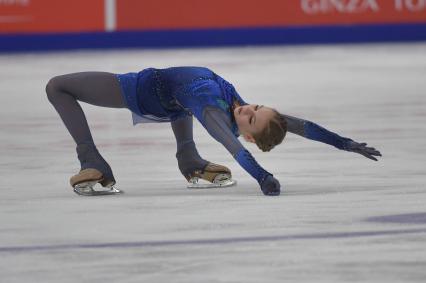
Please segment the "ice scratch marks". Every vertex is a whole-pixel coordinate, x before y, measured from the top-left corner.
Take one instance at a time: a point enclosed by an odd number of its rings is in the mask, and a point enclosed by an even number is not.
[[[344,232],[315,233],[309,234],[282,235],[270,236],[239,237],[235,237],[212,239],[174,240],[152,241],[119,242],[111,243],[98,243],[76,244],[52,245],[15,246],[7,247],[0,247],[0,253],[21,253],[69,250],[102,249],[127,249],[175,246],[218,245],[229,245],[247,243],[256,243],[301,240],[342,239],[367,237],[388,236],[392,236],[408,234],[413,234],[426,233],[426,227],[419,229],[386,230],[372,231]]]
[[[367,221],[370,222],[392,223],[407,224],[426,224],[426,212],[422,213],[419,213],[401,214],[382,216],[373,217],[367,218]]]

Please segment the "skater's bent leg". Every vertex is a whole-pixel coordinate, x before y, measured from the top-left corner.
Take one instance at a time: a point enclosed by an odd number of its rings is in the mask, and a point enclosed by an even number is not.
[[[203,179],[213,183],[217,181],[221,182],[225,180],[231,180],[231,171],[226,167],[221,165],[215,164],[201,158],[196,148],[193,138],[193,123],[192,116],[187,116],[171,123],[173,131],[175,135],[177,144],[177,150],[176,157],[178,161],[178,165],[181,172],[188,181],[195,177]]]
[[[121,89],[118,80],[114,74],[102,72],[85,72],[59,76],[52,78],[46,86],[46,90],[48,98],[57,111],[69,132],[73,138],[77,145],[76,149],[81,166],[81,171],[70,180],[72,186],[89,181],[93,181],[100,182],[104,187],[116,183],[111,169],[109,165],[100,154],[94,144],[87,121],[82,109],[77,100],[92,104],[98,106],[114,108],[125,108],[126,106],[122,96]]]
[[[206,167],[209,162],[201,158],[196,148],[195,144],[193,140],[193,123],[192,116],[187,116],[171,123],[174,134],[176,139],[177,145],[177,150],[176,157],[178,161],[178,165],[181,172],[184,176],[188,179],[191,174],[196,170],[202,170]]]
[[[77,145],[84,143],[93,144],[93,139],[85,116],[82,109],[77,100],[98,106],[114,108],[125,108],[126,106],[122,96],[120,86],[118,80],[114,74],[103,72],[83,72],[53,77],[46,86],[47,95],[49,100],[55,108]]]

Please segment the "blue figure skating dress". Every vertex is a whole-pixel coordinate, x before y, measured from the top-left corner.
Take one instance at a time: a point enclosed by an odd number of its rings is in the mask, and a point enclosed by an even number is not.
[[[206,129],[210,135],[223,145],[246,171],[258,181],[261,186],[264,180],[271,174],[262,168],[238,140],[239,132],[233,114],[233,110],[236,105],[247,105],[239,95],[231,84],[207,68],[199,67],[174,67],[165,69],[148,68],[138,73],[132,73],[117,75],[120,82],[123,94],[128,108],[132,111],[134,124],[146,122],[171,122],[191,116],[195,116]],[[287,130],[303,137],[332,145],[342,150],[354,151],[353,146],[353,140],[338,135],[310,121],[284,115],[287,122]]]
[[[117,74],[127,106],[132,113],[134,124],[149,122],[171,122],[192,115],[205,127],[209,134],[225,147],[245,170],[261,184],[271,174],[262,168],[238,140],[239,132],[233,113],[234,106],[247,104],[239,95],[231,84],[207,68],[199,67],[172,67],[174,68],[161,69],[149,68],[137,73]]]

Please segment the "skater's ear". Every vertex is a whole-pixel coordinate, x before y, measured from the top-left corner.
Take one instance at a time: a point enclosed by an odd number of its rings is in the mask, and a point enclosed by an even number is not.
[[[247,142],[256,143],[255,139],[252,135],[247,133],[248,134],[244,134],[243,136],[244,138]]]

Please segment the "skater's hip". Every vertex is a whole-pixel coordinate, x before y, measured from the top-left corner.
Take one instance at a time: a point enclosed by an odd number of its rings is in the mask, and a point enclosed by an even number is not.
[[[129,110],[140,116],[147,116],[159,118],[159,121],[171,121],[188,114],[182,106],[178,104],[173,95],[173,91],[161,76],[160,70],[153,68],[149,68],[137,73],[116,74],[121,86],[123,97]]]

